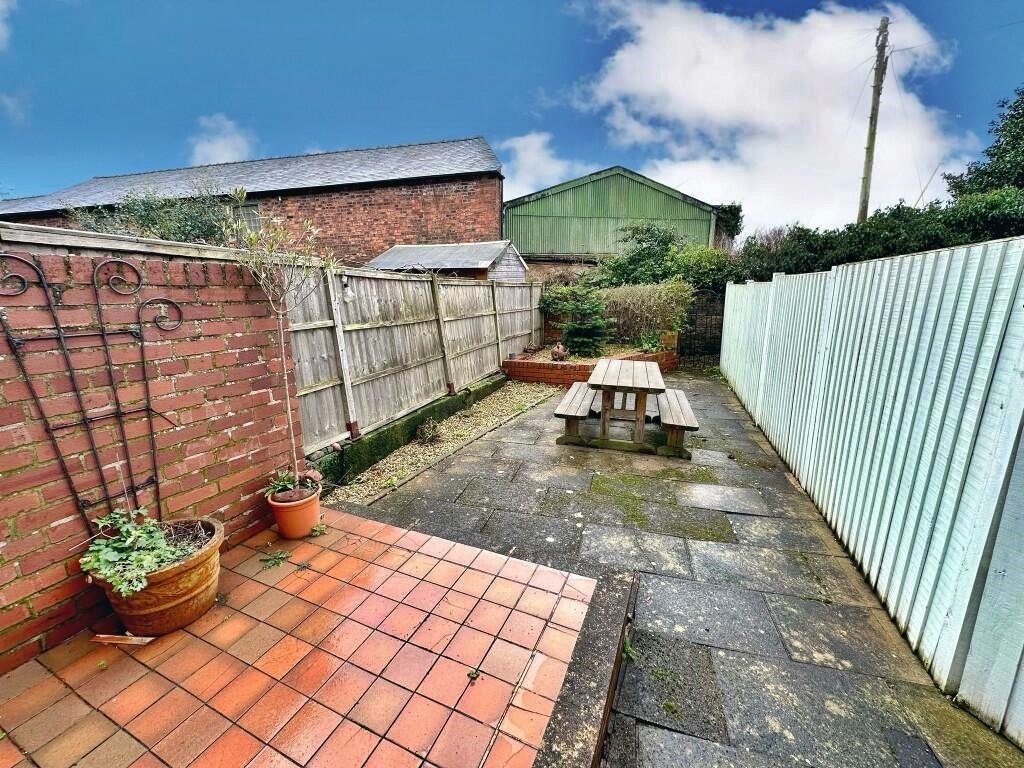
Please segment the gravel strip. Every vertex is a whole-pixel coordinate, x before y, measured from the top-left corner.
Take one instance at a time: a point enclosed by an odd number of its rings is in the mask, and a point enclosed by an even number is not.
[[[575,355],[568,355],[565,361],[573,363],[584,363],[586,364],[595,363],[602,357],[610,357],[619,354],[641,352],[636,347],[626,344],[613,344],[605,344],[601,355],[596,357],[583,357]],[[540,349],[528,356],[520,359],[535,361],[551,362],[551,347],[549,346]]]
[[[428,443],[416,439],[398,449],[363,472],[350,484],[337,487],[322,499],[325,504],[344,501],[365,504],[369,503],[468,443],[543,401],[555,393],[562,391],[561,387],[515,381],[509,381],[496,391],[469,407],[439,422],[435,439]]]

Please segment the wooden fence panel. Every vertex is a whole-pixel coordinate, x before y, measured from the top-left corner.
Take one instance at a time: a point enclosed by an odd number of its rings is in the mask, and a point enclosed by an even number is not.
[[[354,435],[356,425],[361,433],[377,428],[451,391],[455,391],[499,370],[502,357],[541,342],[542,324],[539,305],[540,283],[508,283],[401,274],[365,269],[343,269],[324,281],[306,302],[288,313],[303,431],[304,451],[308,454]]]
[[[334,278],[340,283],[335,290],[342,296],[340,307],[353,402],[351,406],[362,431],[368,431],[446,393],[446,387],[441,342],[437,332],[437,318],[429,277],[397,275],[383,272],[347,272]]]
[[[454,388],[459,389],[498,370],[500,361],[496,340],[492,284],[487,282],[467,280],[437,279],[447,352]]]
[[[304,303],[292,309],[288,316],[296,388],[298,393],[300,417],[303,428],[304,450],[308,453],[347,437],[341,367],[337,348],[336,331],[329,288],[325,279]]]
[[[535,345],[534,333],[539,327],[535,314],[540,314],[535,299],[536,287],[533,283],[496,282],[494,286],[501,340],[500,348],[502,361],[510,354],[522,352],[526,347]],[[536,299],[539,302],[539,293]]]

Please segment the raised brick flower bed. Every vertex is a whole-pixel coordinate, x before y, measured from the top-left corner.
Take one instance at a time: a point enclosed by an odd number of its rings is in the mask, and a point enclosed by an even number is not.
[[[576,382],[587,381],[596,363],[541,361],[523,359],[527,355],[521,355],[511,359],[505,360],[502,365],[503,370],[508,378],[522,381],[552,384],[567,387]],[[667,350],[651,353],[631,353],[612,355],[613,359],[656,361],[663,372],[678,368],[679,358],[675,351]]]

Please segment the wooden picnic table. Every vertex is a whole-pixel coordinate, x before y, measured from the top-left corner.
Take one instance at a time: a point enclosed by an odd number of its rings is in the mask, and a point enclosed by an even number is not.
[[[659,367],[655,362],[622,360],[602,358],[598,362],[588,381],[588,388],[601,392],[600,437],[601,441],[609,441],[609,420],[613,418],[629,420],[635,422],[631,443],[638,448],[644,446],[645,418],[648,394],[662,394],[667,390]],[[632,400],[632,407],[627,407]]]

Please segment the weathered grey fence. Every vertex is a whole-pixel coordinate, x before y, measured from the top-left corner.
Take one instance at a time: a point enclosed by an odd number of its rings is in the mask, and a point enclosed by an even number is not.
[[[771,282],[728,285],[720,366],[742,402],[815,501],[940,686],[1020,745],[1024,742],[1024,448],[1024,237],[838,267],[826,273],[775,276]]]
[[[289,318],[305,450],[307,454],[350,436],[354,427],[363,433],[387,423],[447,393],[455,391],[499,370],[503,357],[540,343],[542,324],[538,306],[541,284],[469,280],[346,268],[331,275],[306,303],[290,311]]]

